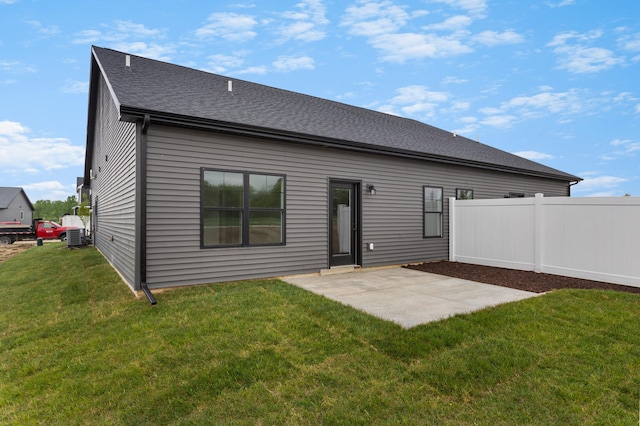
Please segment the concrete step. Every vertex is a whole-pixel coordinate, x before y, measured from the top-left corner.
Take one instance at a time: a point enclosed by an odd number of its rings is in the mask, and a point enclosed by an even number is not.
[[[332,267],[328,269],[324,269],[320,270],[320,276],[333,275],[347,273],[358,271],[361,269],[361,265],[346,265],[342,266]]]

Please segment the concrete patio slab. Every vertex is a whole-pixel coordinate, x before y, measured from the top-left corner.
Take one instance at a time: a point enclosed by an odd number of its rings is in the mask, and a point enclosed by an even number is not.
[[[392,321],[407,329],[422,324],[443,319],[457,314],[468,313],[504,303],[522,300],[540,294],[428,273],[399,267],[368,269],[341,274],[282,277],[284,281],[386,320]]]

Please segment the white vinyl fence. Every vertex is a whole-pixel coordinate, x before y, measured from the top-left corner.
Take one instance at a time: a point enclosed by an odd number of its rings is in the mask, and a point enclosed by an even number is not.
[[[640,197],[597,198],[583,197],[545,197],[541,194],[536,194],[535,198],[524,198],[477,200],[462,200],[450,199],[450,260],[468,263],[547,273],[640,287]]]

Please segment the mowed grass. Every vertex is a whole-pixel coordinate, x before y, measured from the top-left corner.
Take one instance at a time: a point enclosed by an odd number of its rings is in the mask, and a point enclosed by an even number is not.
[[[169,424],[173,425],[236,424],[256,425],[379,424],[495,425],[504,424],[638,424],[640,381],[640,296],[631,294],[599,291],[558,291],[542,296],[406,330],[277,280],[261,280],[210,285],[156,292],[157,306],[136,298],[94,248],[70,250],[60,243],[30,249],[0,264],[0,424],[97,424],[116,425]]]

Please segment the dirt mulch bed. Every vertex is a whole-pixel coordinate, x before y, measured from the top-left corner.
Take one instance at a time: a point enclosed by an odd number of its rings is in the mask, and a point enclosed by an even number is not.
[[[620,291],[640,294],[640,288],[562,276],[528,271],[524,271],[454,262],[444,261],[438,261],[405,266],[410,269],[475,281],[538,293],[547,292],[553,290],[569,288],[574,289],[596,289]]]
[[[19,243],[15,243],[10,245],[0,245],[0,263],[21,252],[33,246],[34,244]]]

